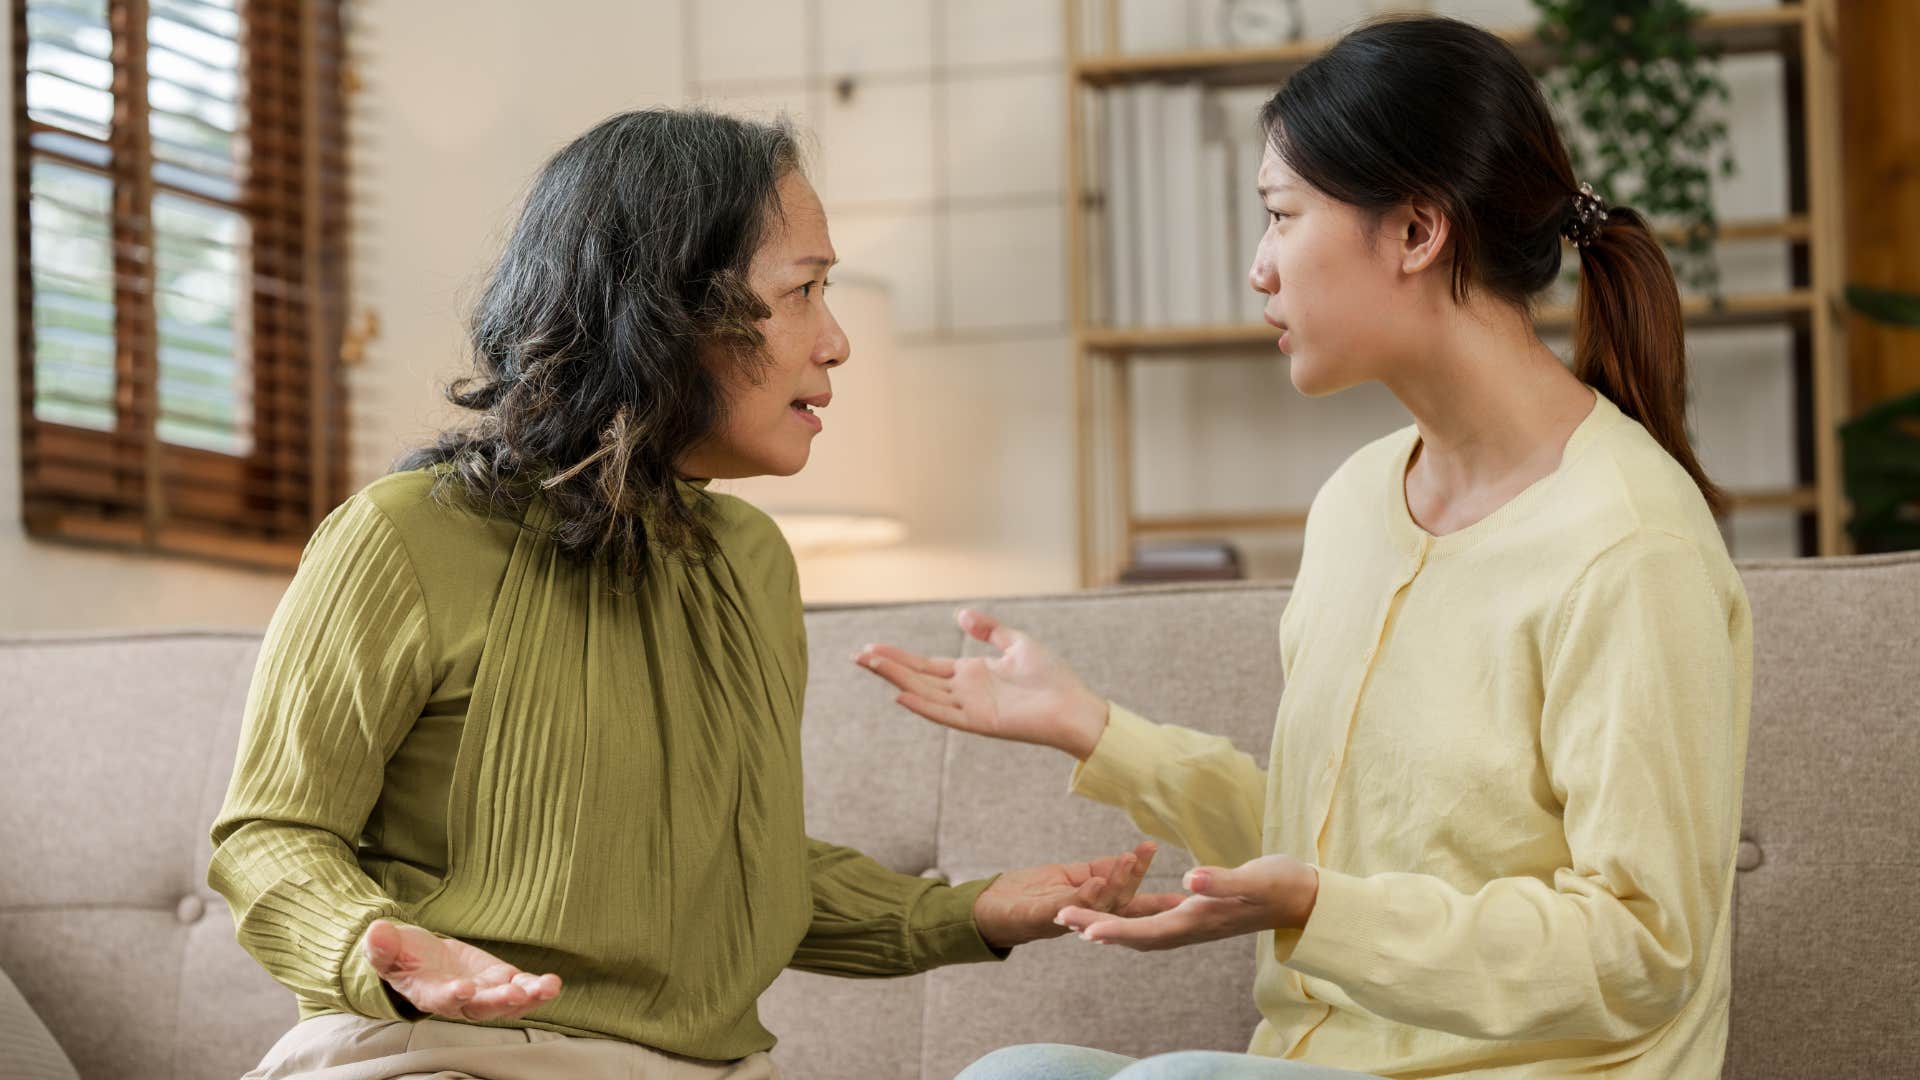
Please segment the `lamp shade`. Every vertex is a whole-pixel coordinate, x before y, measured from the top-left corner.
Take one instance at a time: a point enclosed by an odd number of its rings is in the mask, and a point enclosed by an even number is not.
[[[850,275],[837,276],[826,298],[851,345],[848,362],[832,370],[833,402],[819,413],[824,429],[814,438],[807,466],[792,477],[767,476],[715,481],[712,489],[741,497],[770,514],[796,552],[803,554],[873,547],[901,542],[907,533],[900,515],[902,477],[893,427],[898,405],[895,388],[895,346],[890,293],[884,284]]]

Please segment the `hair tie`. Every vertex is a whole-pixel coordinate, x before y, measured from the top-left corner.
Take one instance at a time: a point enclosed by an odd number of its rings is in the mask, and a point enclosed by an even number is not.
[[[1609,209],[1607,203],[1594,192],[1590,184],[1581,182],[1578,191],[1572,196],[1569,214],[1561,229],[1562,235],[1570,239],[1578,248],[1585,248],[1597,240],[1606,221]]]

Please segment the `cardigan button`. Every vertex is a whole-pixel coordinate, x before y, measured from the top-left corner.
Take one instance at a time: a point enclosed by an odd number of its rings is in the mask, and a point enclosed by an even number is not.
[[[189,925],[197,922],[204,917],[206,910],[206,905],[199,895],[190,894],[183,897],[176,906],[175,914],[177,921],[184,925]]]
[[[944,884],[950,884],[950,879],[947,874],[936,867],[930,867],[920,872],[918,876],[924,879],[932,880]]]
[[[1752,871],[1762,864],[1764,858],[1762,850],[1754,840],[1742,838],[1739,845],[1736,862],[1737,869],[1743,872]]]

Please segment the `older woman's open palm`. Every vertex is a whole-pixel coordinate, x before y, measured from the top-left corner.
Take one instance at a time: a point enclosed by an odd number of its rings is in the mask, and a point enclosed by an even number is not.
[[[1108,703],[1086,687],[1073,670],[1036,641],[981,612],[961,610],[956,618],[962,630],[999,650],[998,656],[969,658],[929,658],[888,644],[867,645],[853,660],[895,685],[898,704],[936,723],[975,734],[1054,747],[1082,759],[1090,755],[1107,723]]]

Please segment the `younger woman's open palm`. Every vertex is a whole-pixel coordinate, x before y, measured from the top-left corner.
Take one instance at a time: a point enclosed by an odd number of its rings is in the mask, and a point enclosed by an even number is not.
[[[997,657],[931,658],[886,644],[868,645],[853,659],[898,688],[897,703],[919,715],[953,729],[1004,739],[1055,747],[1083,759],[1091,753],[1106,725],[1107,702],[1087,688],[1072,669],[1036,641],[981,612],[961,610],[956,618],[962,630],[999,650]]]

